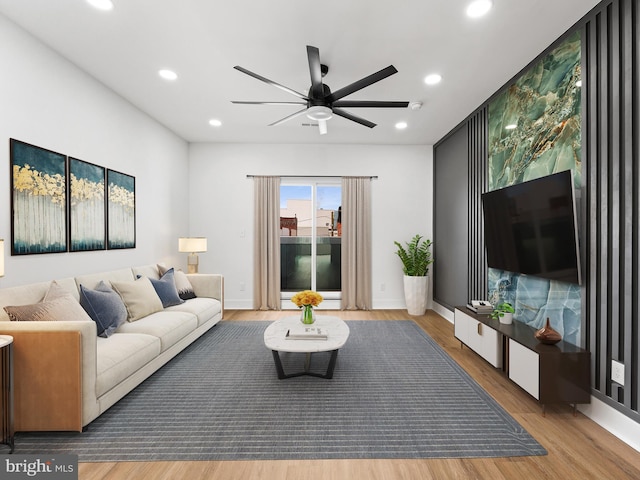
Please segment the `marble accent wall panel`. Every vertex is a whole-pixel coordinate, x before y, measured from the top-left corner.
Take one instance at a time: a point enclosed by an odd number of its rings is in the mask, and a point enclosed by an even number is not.
[[[569,169],[573,171],[574,183],[577,192],[581,187],[581,60],[581,36],[578,30],[521,76],[490,103],[488,111],[489,136],[488,167],[488,191],[494,190]],[[564,340],[577,345],[581,344],[581,291],[578,285],[532,277],[489,268],[488,279],[489,299],[492,303],[509,302],[516,308],[515,318],[536,328],[541,328],[548,317],[553,327],[561,333]]]
[[[569,169],[575,170],[576,187],[580,188],[581,156],[581,88],[578,83],[581,78],[581,33],[577,32],[548,54],[489,104],[489,190],[511,185]]]

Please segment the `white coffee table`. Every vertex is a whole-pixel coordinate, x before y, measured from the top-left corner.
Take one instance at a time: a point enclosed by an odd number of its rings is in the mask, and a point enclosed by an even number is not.
[[[301,324],[299,316],[290,316],[275,321],[264,331],[264,341],[266,348],[271,348],[279,379],[308,375],[322,378],[331,379],[333,375],[339,349],[346,343],[350,332],[348,325],[338,317],[317,315],[313,325],[327,330],[329,337],[325,340],[295,340],[286,338],[286,334],[290,328]],[[285,374],[280,358],[280,352],[306,353],[304,371],[290,374]],[[317,352],[332,352],[325,375],[309,371],[310,360],[311,354]]]

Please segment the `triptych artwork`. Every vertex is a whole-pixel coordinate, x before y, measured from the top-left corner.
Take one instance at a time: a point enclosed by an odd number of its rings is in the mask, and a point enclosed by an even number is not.
[[[12,255],[18,255],[134,248],[136,243],[135,226],[135,177],[23,142],[11,138],[10,143],[11,171],[12,242],[11,247]]]

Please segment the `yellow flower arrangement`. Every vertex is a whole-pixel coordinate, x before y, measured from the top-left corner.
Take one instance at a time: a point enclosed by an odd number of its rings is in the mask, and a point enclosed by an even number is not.
[[[323,297],[318,293],[314,291],[310,290],[306,290],[301,292],[296,293],[291,299],[294,304],[300,308],[307,306],[312,306],[316,307],[323,301]]]

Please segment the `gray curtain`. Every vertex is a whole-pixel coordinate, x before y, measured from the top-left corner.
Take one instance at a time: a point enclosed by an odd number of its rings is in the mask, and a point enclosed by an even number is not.
[[[371,274],[371,177],[342,177],[342,261],[341,266],[342,292],[341,309],[346,310],[370,310],[372,301]]]
[[[258,176],[254,178],[254,308],[258,310],[280,310],[280,291],[281,287],[280,270],[280,177]]]

